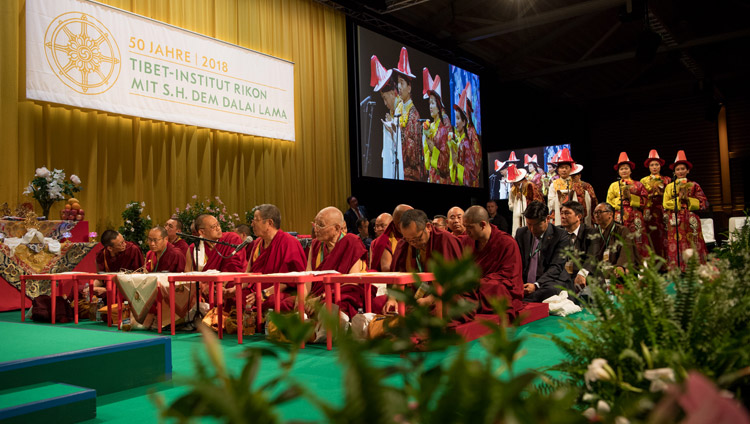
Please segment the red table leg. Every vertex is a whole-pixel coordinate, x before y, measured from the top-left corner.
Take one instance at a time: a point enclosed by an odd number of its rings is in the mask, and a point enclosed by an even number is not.
[[[176,327],[175,320],[175,282],[169,282],[169,293],[170,311],[170,315],[171,335],[175,335],[175,325]]]
[[[274,308],[275,306],[275,310],[278,314],[280,311],[280,302],[281,304],[280,295],[280,284],[278,283],[274,283],[274,291],[275,303]]]
[[[399,301],[398,304],[398,314],[402,316],[405,315],[405,304],[401,301]],[[400,285],[398,286],[400,290],[403,290],[403,286]]]
[[[124,312],[123,303],[121,293],[117,290],[116,295],[118,306],[118,330],[122,330],[122,323]]]
[[[325,291],[326,307],[328,312],[331,313],[332,311],[332,307],[333,303],[331,297],[332,297],[330,284],[325,284]],[[332,336],[331,332],[326,329],[326,336],[327,350],[332,350]]]
[[[25,310],[26,288],[26,280],[23,275],[20,280],[21,296],[21,304],[22,322],[25,322]]]
[[[211,282],[209,282],[209,305],[212,307],[216,306],[215,305],[215,299],[214,294],[215,286],[213,281]]]
[[[57,281],[53,279],[50,280],[51,286],[51,324],[55,325],[56,321],[56,308],[57,286]]]
[[[223,282],[219,282],[217,281],[214,287],[216,288],[216,307],[218,322],[218,335],[219,339],[223,339]]]
[[[305,310],[304,308],[305,304],[306,290],[305,283],[298,283],[297,285],[298,307],[301,321],[304,322],[304,318]],[[301,344],[301,348],[304,349],[305,345],[304,339]],[[278,299],[278,293],[277,296]],[[278,282],[277,285],[278,287]]]
[[[157,330],[160,335],[162,332],[162,313],[163,315],[162,308],[163,297],[162,295],[161,286],[157,287],[157,300],[156,298],[157,306]]]
[[[262,328],[262,302],[261,287],[261,283],[257,282],[259,283],[255,283],[255,292],[256,314],[256,332],[261,332]]]
[[[366,283],[364,284],[365,296],[365,313],[370,313],[372,309],[372,305],[371,290],[372,284],[370,283]]]
[[[244,304],[245,302],[243,296],[242,284],[235,282],[236,291],[235,292],[235,296],[237,313],[238,327],[237,331],[238,337],[238,344],[243,344],[244,320]]]
[[[77,279],[71,280],[74,284],[74,323],[77,324],[79,323],[79,307],[78,302],[79,298],[78,287],[78,283],[79,283]]]
[[[113,322],[111,306],[114,302],[114,292],[113,283],[111,279],[106,280],[107,300],[107,305],[108,327],[111,327]]]

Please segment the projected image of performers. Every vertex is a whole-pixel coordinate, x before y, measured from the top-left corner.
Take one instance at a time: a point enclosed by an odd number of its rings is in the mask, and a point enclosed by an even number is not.
[[[502,200],[509,199],[512,184],[508,180],[508,169],[511,164],[515,165],[516,169],[523,169],[524,180],[533,184],[538,192],[546,198],[549,186],[554,179],[558,178],[554,164],[556,157],[566,147],[570,152],[570,144],[562,144],[487,153],[490,165],[489,186],[489,195],[491,199]]]
[[[359,27],[360,41],[359,65],[360,73],[360,116],[359,123],[361,171],[363,176],[475,187],[482,186],[481,118],[479,112],[479,80],[478,76],[372,32]]]

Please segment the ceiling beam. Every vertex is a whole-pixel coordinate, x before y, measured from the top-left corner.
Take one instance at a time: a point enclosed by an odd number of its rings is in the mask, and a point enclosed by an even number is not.
[[[523,80],[563,72],[627,60],[635,58],[635,51],[630,51],[578,62],[572,63],[529,72],[514,74],[500,79],[504,82]],[[663,45],[658,49],[658,53],[662,53],[671,51],[684,49],[727,41],[739,38],[750,37],[750,29],[746,29],[727,33],[724,33],[692,40],[673,46],[667,47]]]
[[[584,61],[614,33],[621,26],[621,22],[618,20],[590,49],[577,61],[579,62]]]
[[[585,2],[540,13],[535,15],[512,21],[503,22],[483,28],[467,32],[459,36],[459,40],[463,42],[468,42],[481,40],[520,30],[556,22],[616,7],[626,2],[626,0],[590,0]]]

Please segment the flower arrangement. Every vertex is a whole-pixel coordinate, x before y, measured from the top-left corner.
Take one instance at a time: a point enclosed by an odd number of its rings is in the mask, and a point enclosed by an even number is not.
[[[215,216],[221,227],[222,231],[233,231],[239,221],[239,215],[236,213],[230,213],[227,209],[225,205],[217,195],[212,199],[207,198],[200,202],[197,195],[192,195],[193,203],[188,203],[183,210],[176,208],[174,217],[182,223],[183,227],[186,232],[190,231],[191,225],[198,216],[204,214],[209,214]]]
[[[118,231],[123,236],[126,241],[132,242],[139,246],[143,252],[149,251],[146,239],[148,232],[152,227],[152,221],[149,214],[144,219],[141,215],[145,206],[145,202],[136,202],[134,201],[127,204],[122,214],[124,222]]]
[[[58,169],[51,171],[45,167],[36,169],[35,176],[26,188],[23,193],[32,197],[37,200],[42,208],[44,217],[49,218],[49,212],[51,207],[54,203],[65,199],[65,195],[73,197],[74,193],[81,191],[81,179],[73,173],[67,181],[65,171]]]

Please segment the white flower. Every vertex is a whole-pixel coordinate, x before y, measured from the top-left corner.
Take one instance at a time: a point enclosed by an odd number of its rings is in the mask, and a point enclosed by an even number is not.
[[[630,421],[626,418],[622,416],[619,416],[615,418],[614,423],[617,424],[630,424]]]
[[[39,177],[46,178],[50,176],[51,174],[49,170],[46,167],[36,168],[36,176]]]
[[[149,220],[151,220],[150,215],[147,215],[146,219]]]
[[[73,174],[72,174],[70,178],[71,181],[75,184],[81,184],[81,180],[80,179],[77,175]]]
[[[589,393],[585,393],[582,398],[583,401],[586,402],[590,402],[598,398],[597,397],[595,394]]]
[[[143,201],[140,203],[141,207],[145,207],[145,202]]]
[[[607,360],[602,358],[595,358],[592,362],[588,367],[588,369],[584,376],[587,387],[590,387],[589,383],[594,382],[599,380],[606,381],[611,379],[614,374],[614,372],[608,364]]]
[[[23,194],[28,195],[28,194],[32,194],[34,192],[34,188],[32,184],[30,182],[29,184],[24,190]]]
[[[610,406],[605,401],[601,400],[599,400],[597,404],[597,412],[600,414],[605,414],[610,412],[611,410]]]
[[[125,223],[130,224],[131,224],[131,221],[130,220],[126,220]]]
[[[192,198],[193,199],[197,199],[197,195],[193,195]]]
[[[644,378],[652,382],[649,389],[652,392],[659,392],[663,391],[668,387],[668,383],[675,383],[675,377],[674,370],[670,368],[660,368],[656,369],[648,370],[644,371]]]
[[[685,261],[688,261],[694,254],[694,250],[691,248],[687,248],[683,253],[683,257]]]

